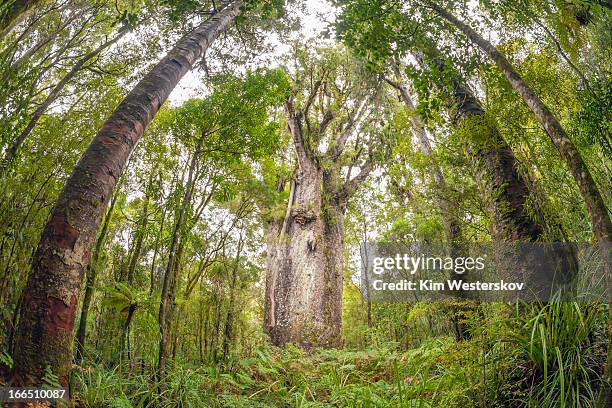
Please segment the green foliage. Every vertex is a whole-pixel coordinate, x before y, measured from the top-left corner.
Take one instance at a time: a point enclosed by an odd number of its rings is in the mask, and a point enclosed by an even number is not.
[[[12,358],[7,352],[4,351],[0,353],[0,364],[5,366],[10,369],[12,369],[14,365],[14,362]]]
[[[575,114],[574,124],[576,132],[585,145],[596,145],[600,147],[604,154],[608,159],[612,160],[612,118],[611,114],[612,110],[612,81],[609,77],[591,83],[591,89],[586,89],[581,92],[580,95],[582,101],[581,110]]]
[[[87,321],[85,358],[74,371],[77,405],[88,407],[567,407],[590,407],[601,387],[606,350],[606,306],[556,301],[510,308],[505,304],[485,304],[461,316],[473,337],[457,342],[451,335],[460,302],[368,304],[354,256],[362,242],[374,239],[437,242],[444,240],[445,215],[440,200],[452,205],[462,242],[490,241],[493,223],[474,164],[465,148],[466,139],[488,147],[485,129],[496,127],[517,158],[517,169],[529,184],[528,212],[546,225],[548,240],[592,241],[593,236],[584,201],[543,129],[501,73],[464,36],[418,1],[335,0],[339,13],[333,25],[342,44],[292,37],[299,3],[280,0],[247,0],[238,18],[205,57],[206,76],[195,68],[204,85],[193,98],[163,105],[133,153],[117,187],[114,213],[95,259],[86,271],[98,273]],[[0,173],[0,344],[0,369],[15,368],[11,355],[16,316],[37,244],[61,189],[90,140],[125,95],[184,31],[208,17],[221,2],[194,0],[65,2],[49,0],[0,40],[0,153],[4,153],[50,92],[79,59],[124,28],[135,31],[82,68],[43,115],[6,173]],[[481,33],[487,34],[557,116],[579,149],[602,192],[611,191],[611,15],[602,0],[482,0],[478,2],[439,1]],[[267,221],[286,216],[289,182],[296,174],[294,142],[286,130],[285,103],[291,96],[296,109],[311,108],[302,118],[306,142],[330,185],[342,186],[369,160],[377,167],[344,213],[345,243],[344,255],[343,350],[302,350],[295,346],[272,348],[261,330],[265,295]],[[163,383],[155,382],[160,329],[157,319],[162,281],[174,237],[177,241],[172,300],[171,356]],[[457,128],[447,96],[460,81],[472,87],[486,112],[483,120],[466,121]],[[361,101],[368,113],[336,161],[323,154],[337,147],[341,130]],[[425,153],[416,142],[415,117],[424,124],[432,146]],[[246,60],[240,52],[254,54],[263,48],[270,38],[277,51],[292,50],[281,57],[264,54]],[[402,82],[417,108],[406,109],[393,82]],[[49,368],[44,374],[45,385],[57,388],[59,380]],[[327,110],[335,114],[325,132],[317,132]],[[326,190],[323,216],[328,217],[329,203],[338,197]],[[185,221],[175,237],[175,226],[182,209]],[[238,241],[245,238],[245,250],[237,254]],[[191,181],[188,169],[195,162]]]
[[[563,302],[555,300],[544,305],[525,305],[526,310],[517,309],[516,316],[508,322],[512,330],[510,334],[511,342],[517,346],[513,352],[514,366],[509,366],[512,378],[518,380],[514,385],[514,392],[523,396],[524,400],[532,406],[545,407],[586,407],[595,406],[597,393],[602,381],[600,368],[605,356],[605,345],[602,338],[596,335],[605,327],[604,317],[608,311],[599,304],[590,304],[582,305],[576,302]]]

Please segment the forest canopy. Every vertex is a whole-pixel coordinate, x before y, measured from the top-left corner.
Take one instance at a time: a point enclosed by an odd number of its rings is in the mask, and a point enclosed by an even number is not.
[[[612,3],[608,0],[397,0],[4,0],[0,8],[0,406],[161,407],[612,407],[612,52]],[[402,279],[417,279],[428,270],[418,259],[450,260],[451,268],[437,268],[456,293],[435,289],[435,296],[377,294],[384,274],[411,257],[414,262]],[[486,298],[459,288],[500,287],[476,279],[480,270],[509,282],[524,282],[536,297]],[[64,399],[42,398],[13,394],[24,387],[65,391]],[[563,290],[539,293],[528,284],[561,278]]]

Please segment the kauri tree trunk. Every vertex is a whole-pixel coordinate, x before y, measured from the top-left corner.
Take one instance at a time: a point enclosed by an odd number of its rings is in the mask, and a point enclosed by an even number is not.
[[[18,345],[15,355],[14,383],[22,385],[39,385],[45,369],[48,365],[63,384],[67,384],[72,358],[72,333],[78,297],[82,284],[84,268],[87,264],[100,224],[101,219],[112,192],[132,150],[142,136],[145,129],[178,82],[202,56],[209,46],[231,23],[240,12],[242,1],[233,1],[178,42],[176,46],[144,77],[109,117],[80,160],[61,193],[49,220],[43,231],[32,265],[32,269],[25,288],[22,313],[16,339]]]
[[[292,136],[298,159],[298,169],[291,183],[289,200],[285,217],[269,220],[267,227],[267,266],[265,312],[265,328],[273,343],[280,346],[293,342],[307,349],[318,347],[340,347],[342,342],[342,298],[344,257],[344,216],[348,200],[371,170],[371,162],[363,166],[361,172],[354,179],[341,183],[340,155],[350,131],[355,125],[355,117],[351,118],[336,147],[323,159],[306,144],[302,120],[308,113],[295,110],[291,99],[286,106],[288,129]],[[277,190],[282,192],[284,183],[279,183]],[[319,129],[320,134],[325,130],[323,125]],[[325,166],[320,163],[332,163]]]

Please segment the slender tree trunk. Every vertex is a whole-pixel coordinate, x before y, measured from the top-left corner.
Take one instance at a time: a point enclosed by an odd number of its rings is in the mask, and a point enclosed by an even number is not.
[[[162,288],[158,320],[161,335],[160,340],[158,362],[158,378],[160,381],[164,378],[167,354],[170,344],[170,332],[169,328],[170,322],[168,318],[167,313],[173,306],[177,278],[176,273],[178,262],[177,257],[181,232],[185,217],[186,210],[191,203],[195,180],[195,171],[206,133],[202,133],[198,141],[196,149],[191,158],[185,190],[174,227]]]
[[[83,270],[88,261],[104,210],[130,154],[146,128],[179,80],[189,71],[210,45],[230,24],[240,12],[241,1],[234,1],[182,39],[172,51],[145,76],[108,119],[85,152],[65,186],[43,232],[26,286],[23,307],[27,311],[20,320],[17,338],[18,347],[15,357],[14,383],[22,385],[39,385],[44,371],[47,366],[60,378],[61,383],[67,384],[72,354],[72,343],[71,338],[78,297],[82,284]]]
[[[363,273],[365,289],[365,293],[362,293],[362,300],[364,294],[365,296],[366,304],[367,322],[368,329],[372,329],[373,325],[372,316],[372,311],[371,290],[369,278],[367,273]],[[361,268],[366,268],[369,262],[367,256],[367,249],[363,246],[368,244],[368,231],[367,220],[364,216],[362,224],[363,231],[362,240],[360,248],[362,264]],[[366,345],[370,345],[370,337],[372,333],[368,332],[366,340]]]
[[[82,69],[86,63],[101,53],[105,49],[114,44],[128,32],[123,31],[112,39],[102,44],[96,49],[92,51],[79,60],[73,67],[60,81],[51,91],[47,97],[40,106],[36,109],[25,128],[20,133],[6,153],[2,163],[0,165],[0,173],[9,166],[15,157],[19,149],[33,130],[40,119],[44,114],[52,103],[54,103],[60,95],[64,88]]]
[[[147,191],[144,201],[141,220],[139,225],[136,227],[134,248],[131,255],[127,269],[126,278],[129,285],[133,285],[135,271],[141,254],[143,241],[146,234],[146,229],[148,222],[148,207],[150,198],[149,197],[151,185],[151,177],[145,191]],[[131,323],[138,306],[137,304],[131,304],[128,308],[126,319],[124,324],[120,341],[120,353],[122,357],[124,353],[124,347],[127,353],[127,357],[130,363],[131,368],[133,365],[131,354],[129,340]]]
[[[230,286],[229,300],[224,332],[223,351],[223,355],[224,361],[229,356],[230,346],[233,340],[234,310],[235,295],[236,289],[240,258],[243,244],[243,239],[241,234],[238,246],[232,269],[232,274]]]
[[[132,361],[130,353],[129,335],[130,331],[130,326],[137,308],[137,304],[132,304],[128,307],[126,320],[123,326],[120,341],[121,342],[120,349],[120,354],[122,357],[125,351],[129,362],[132,367]]]
[[[204,319],[204,305],[202,293],[200,293],[198,305],[198,330],[197,343],[199,359],[201,364],[205,363],[204,362],[204,351],[203,347],[204,327],[203,321]]]
[[[221,296],[221,289],[218,281],[216,281],[214,291],[215,306],[214,325],[212,329],[212,338],[210,344],[211,355],[213,363],[217,363],[219,332],[220,334],[221,314],[222,304],[223,304]]]
[[[128,283],[132,284],[134,277],[135,271],[142,251],[142,247],[144,239],[146,235],[146,230],[148,223],[148,208],[150,199],[149,196],[150,185],[147,189],[147,194],[144,199],[141,223],[137,228],[136,235],[136,240],[133,253],[130,262],[128,269],[127,278]]]
[[[4,4],[0,6],[0,31],[3,31],[9,27],[14,21],[19,19],[21,15],[27,12],[38,4],[44,0],[7,0]]]
[[[162,241],[163,234],[165,221],[167,212],[166,208],[163,208],[162,213],[160,225],[159,234],[155,241],[155,246],[150,273],[150,280],[149,297],[151,297],[155,288],[155,273],[156,261],[159,250],[160,245],[160,241]]]
[[[87,322],[91,302],[95,288],[98,267],[97,263],[105,241],[117,198],[119,194],[114,194],[107,212],[103,221],[101,230],[94,248],[94,252],[86,270],[86,285],[76,337],[76,345],[75,360],[79,365],[82,360],[85,345]]]
[[[520,76],[504,55],[500,52],[488,41],[471,28],[434,2],[427,1],[431,8],[435,10],[439,15],[453,24],[473,42],[489,55],[509,81],[514,90],[518,92],[543,127],[558,150],[562,158],[566,163],[575,180],[584,199],[591,219],[593,231],[599,242],[608,243],[612,242],[612,223],[609,213],[599,190],[579,152],[568,136],[558,120],[550,110]],[[606,244],[605,250],[609,249]]]

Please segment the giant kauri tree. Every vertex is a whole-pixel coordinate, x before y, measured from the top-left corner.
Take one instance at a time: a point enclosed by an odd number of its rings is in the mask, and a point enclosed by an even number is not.
[[[379,112],[372,112],[367,105],[381,96],[375,89],[367,93],[357,87],[358,81],[364,81],[364,73],[359,71],[359,62],[335,51],[327,51],[319,61],[302,62],[293,95],[286,101],[285,110],[287,128],[296,157],[296,168],[289,180],[289,196],[285,211],[267,220],[267,263],[265,317],[265,327],[274,344],[296,343],[306,347],[336,347],[341,345],[342,315],[342,295],[344,263],[344,219],[348,202],[372,171],[380,151],[379,135],[381,122],[372,123]],[[286,181],[281,179],[278,185],[279,191],[283,190]],[[351,70],[350,64],[355,64],[357,69]]]

